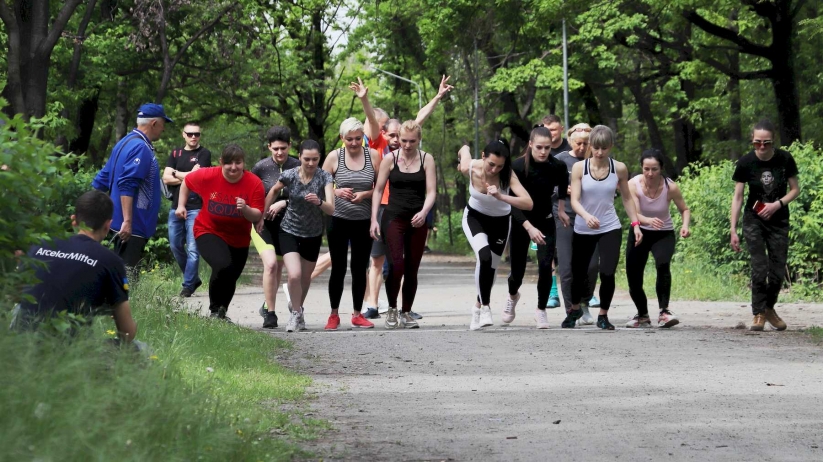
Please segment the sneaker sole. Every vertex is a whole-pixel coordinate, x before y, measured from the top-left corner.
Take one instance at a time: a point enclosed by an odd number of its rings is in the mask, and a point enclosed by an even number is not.
[[[750,329],[750,331],[762,331],[764,330],[764,326],[751,326]]]
[[[374,326],[362,326],[352,325],[352,328],[367,329],[374,328]]]
[[[634,329],[647,329],[652,328],[651,324],[650,323],[648,324],[643,324],[635,326],[631,325],[625,325],[625,328]]]
[[[680,323],[680,321],[676,319],[672,320],[671,320],[663,324],[658,326],[660,328],[669,328],[674,326]]]
[[[419,325],[402,325],[401,327],[404,329],[414,329],[419,328]]]
[[[537,323],[536,328],[539,330],[549,329],[550,327],[550,325],[546,324],[540,324],[536,322]]]
[[[503,318],[502,321],[504,324],[509,324],[513,322],[515,318],[513,317],[509,319],[505,318]]]

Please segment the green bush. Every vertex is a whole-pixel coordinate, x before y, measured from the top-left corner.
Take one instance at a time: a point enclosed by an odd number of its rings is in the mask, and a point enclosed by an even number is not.
[[[12,119],[3,118],[4,124],[0,125],[0,165],[4,166],[0,173],[2,188],[0,203],[0,274],[0,308],[8,308],[20,300],[22,287],[33,281],[34,271],[30,265],[24,265],[25,270],[17,271],[18,263],[27,263],[29,259],[24,255],[18,259],[14,253],[19,250],[25,252],[31,246],[49,238],[66,237],[71,228],[69,218],[75,196],[69,193],[75,180],[69,167],[74,158],[67,156],[61,156],[53,145],[38,139],[31,126],[24,121],[20,115]]]

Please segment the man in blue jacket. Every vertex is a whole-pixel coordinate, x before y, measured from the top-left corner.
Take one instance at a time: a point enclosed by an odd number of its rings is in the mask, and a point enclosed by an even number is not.
[[[116,253],[122,258],[127,268],[132,271],[142,257],[144,248],[148,240],[155,234],[162,194],[159,165],[154,153],[152,142],[159,139],[165,128],[165,124],[172,121],[165,113],[162,105],[149,103],[141,106],[138,111],[136,123],[137,127],[116,144],[108,161],[95,178],[92,185],[97,190],[108,191],[114,204],[114,212],[111,229],[116,233],[113,240]]]

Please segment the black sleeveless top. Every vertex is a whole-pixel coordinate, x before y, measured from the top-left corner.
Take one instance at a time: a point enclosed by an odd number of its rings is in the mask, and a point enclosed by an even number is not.
[[[397,163],[397,159],[399,155],[399,150],[394,152],[394,168],[390,171],[389,178],[389,200],[386,212],[394,217],[410,218],[422,210],[425,201],[426,191],[426,174],[423,166],[425,161],[425,153],[419,152],[421,160],[421,165],[419,171],[406,173],[401,171]]]

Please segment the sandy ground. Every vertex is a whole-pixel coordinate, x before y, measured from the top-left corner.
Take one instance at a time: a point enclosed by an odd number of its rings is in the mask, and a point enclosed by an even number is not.
[[[505,267],[491,297],[496,326],[475,332],[468,331],[469,311],[475,293],[471,260],[427,256],[421,269],[421,282],[414,309],[424,316],[420,329],[387,331],[379,318],[373,330],[352,330],[347,318],[351,310],[351,292],[344,294],[339,332],[322,331],[328,314],[327,277],[318,278],[306,302],[308,332],[284,333],[286,313],[278,307],[281,327],[268,333],[294,341],[295,349],[278,360],[313,377],[312,416],[329,420],[335,428],[320,440],[306,445],[325,460],[549,460],[572,461],[627,460],[823,461],[823,348],[810,342],[799,330],[809,325],[823,326],[823,305],[802,304],[778,305],[777,309],[789,325],[789,331],[756,333],[734,327],[751,321],[750,307],[740,302],[673,302],[671,308],[683,322],[673,329],[632,330],[620,328],[635,310],[626,292],[617,294],[609,317],[619,330],[607,333],[593,327],[559,329],[564,310],[548,310],[553,329],[539,331],[534,328],[533,311],[537,299],[534,281],[524,284],[516,320],[507,327],[499,321],[506,294]],[[228,314],[235,322],[258,330],[263,322],[256,312],[263,300],[262,288],[249,286],[239,289]],[[193,306],[207,305],[207,294],[199,293],[190,299]],[[278,306],[286,306],[280,292]]]

